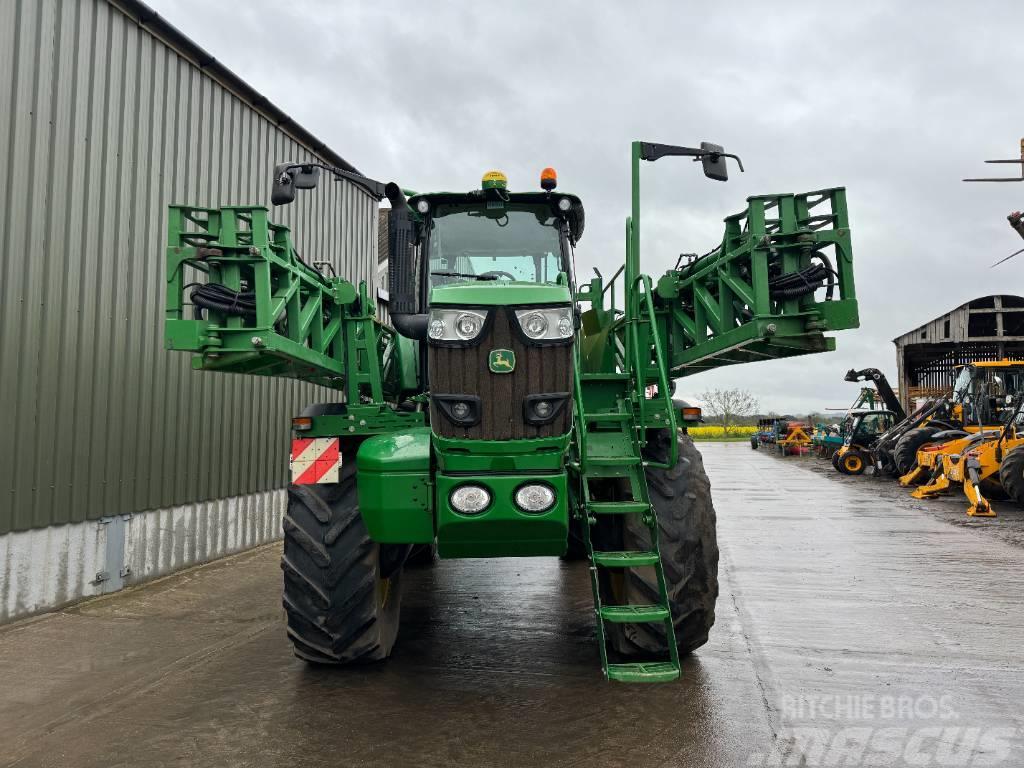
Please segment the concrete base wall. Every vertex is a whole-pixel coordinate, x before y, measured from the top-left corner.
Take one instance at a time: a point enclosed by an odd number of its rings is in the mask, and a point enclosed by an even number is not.
[[[84,598],[112,592],[187,567],[263,544],[281,537],[282,519],[287,502],[284,489],[206,502],[3,535],[0,539],[0,623],[52,609]]]

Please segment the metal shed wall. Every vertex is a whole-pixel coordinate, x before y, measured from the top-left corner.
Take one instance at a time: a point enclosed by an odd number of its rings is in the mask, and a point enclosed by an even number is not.
[[[285,484],[289,418],[306,403],[333,394],[306,384],[190,371],[188,355],[163,351],[162,334],[166,206],[174,201],[207,205],[269,201],[270,171],[275,160],[313,158],[312,148],[278,123],[280,112],[252,106],[256,99],[200,67],[194,50],[166,44],[129,13],[140,5],[90,0],[7,0],[0,9],[0,191],[0,534],[264,491]],[[302,195],[296,204],[271,215],[292,228],[305,259],[333,261],[339,274],[375,282],[377,270],[377,202],[345,181]],[[337,156],[316,147],[330,161]]]

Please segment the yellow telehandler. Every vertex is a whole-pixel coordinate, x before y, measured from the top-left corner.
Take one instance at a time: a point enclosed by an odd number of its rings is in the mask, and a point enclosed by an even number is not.
[[[1024,505],[1024,393],[1019,393],[1013,399],[1012,406],[1002,427],[995,429],[986,429],[966,437],[954,439],[931,450],[925,449],[920,453],[929,453],[936,470],[931,482],[916,489],[911,496],[924,499],[936,497],[946,492],[955,484],[960,484],[969,502],[968,516],[991,517],[997,516],[988,499],[992,497],[1009,497],[1019,504]]]

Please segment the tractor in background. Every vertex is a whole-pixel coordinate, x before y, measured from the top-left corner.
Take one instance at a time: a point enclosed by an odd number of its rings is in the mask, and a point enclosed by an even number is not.
[[[830,457],[834,468],[842,474],[855,475],[861,474],[874,463],[872,457],[880,437],[891,429],[898,422],[905,419],[906,415],[899,400],[882,372],[874,367],[860,370],[851,369],[844,377],[844,381],[853,382],[870,381],[874,387],[863,387],[857,400],[848,412],[841,427],[842,443],[838,450]]]

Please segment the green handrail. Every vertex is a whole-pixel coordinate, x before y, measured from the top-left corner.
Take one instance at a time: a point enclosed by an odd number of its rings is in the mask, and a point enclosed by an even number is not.
[[[678,460],[678,449],[676,434],[678,429],[668,379],[668,370],[660,337],[656,329],[656,318],[652,298],[652,282],[650,276],[639,274],[630,290],[636,293],[638,310],[646,309],[651,331],[650,335],[655,356],[655,363],[658,375],[658,394],[665,402],[667,421],[671,437],[668,463],[651,462],[649,466],[668,469],[675,466]],[[640,403],[645,403],[646,373],[644,362],[640,357],[639,331],[638,320],[631,323],[635,335],[633,343],[634,358],[633,363],[637,372],[635,380]],[[641,405],[641,413],[642,421],[646,422],[643,405]],[[643,293],[638,290],[642,285]],[[649,351],[651,347],[644,345]]]

